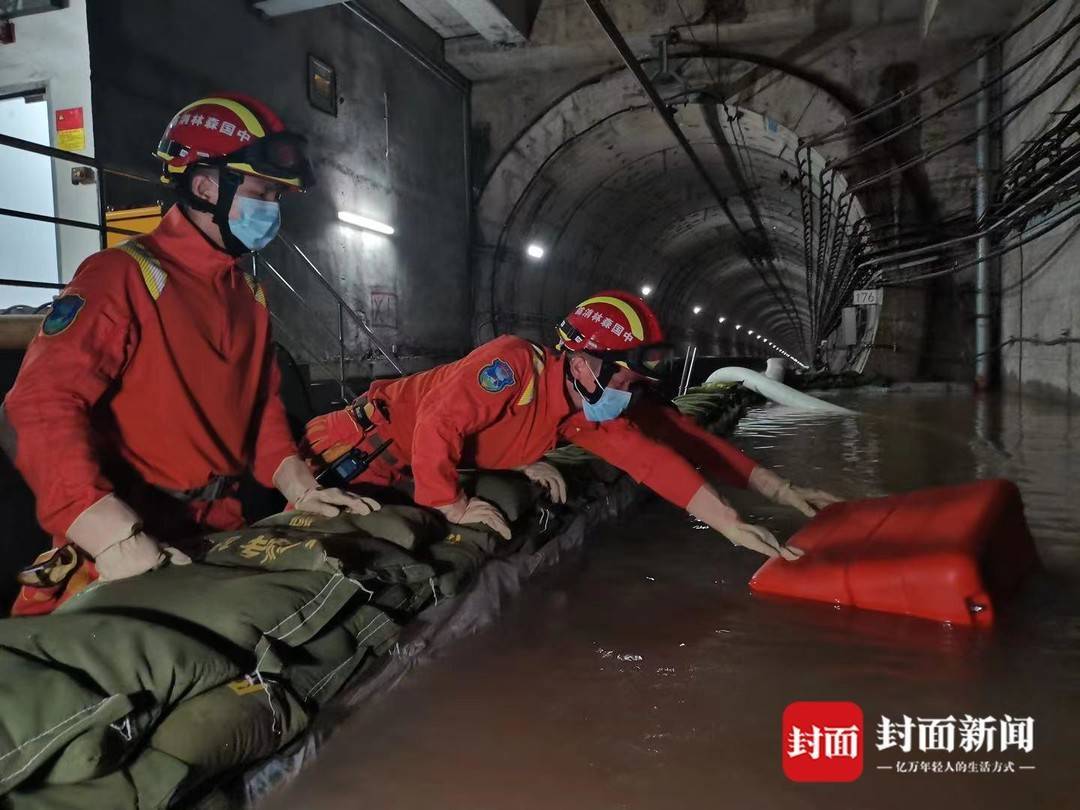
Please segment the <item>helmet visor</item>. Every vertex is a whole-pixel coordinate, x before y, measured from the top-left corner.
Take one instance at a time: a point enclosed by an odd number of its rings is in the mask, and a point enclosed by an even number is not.
[[[314,185],[314,177],[305,154],[306,140],[303,136],[288,132],[272,133],[253,141],[242,149],[227,156],[227,164],[241,171],[248,167],[258,174],[301,189],[308,189]]]
[[[603,358],[620,364],[641,375],[657,381],[663,376],[665,363],[670,360],[673,355],[673,347],[669,343],[641,346],[619,351],[603,352]]]

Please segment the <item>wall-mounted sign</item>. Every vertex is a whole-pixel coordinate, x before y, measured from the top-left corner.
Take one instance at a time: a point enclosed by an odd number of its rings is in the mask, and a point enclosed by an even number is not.
[[[0,19],[24,16],[64,8],[69,4],[68,0],[0,0]]]
[[[881,305],[883,298],[883,290],[880,288],[873,289],[859,290],[854,291],[854,298],[853,302],[855,306]]]
[[[85,149],[86,144],[83,109],[82,107],[57,110],[55,114],[57,137],[57,148],[66,151],[76,152]]]
[[[329,114],[336,116],[338,103],[336,79],[336,71],[331,65],[309,53],[308,58],[308,98],[312,106]]]
[[[380,288],[373,288],[370,292],[370,306],[369,310],[373,326],[397,329],[399,325],[398,320],[398,298],[395,292]]]

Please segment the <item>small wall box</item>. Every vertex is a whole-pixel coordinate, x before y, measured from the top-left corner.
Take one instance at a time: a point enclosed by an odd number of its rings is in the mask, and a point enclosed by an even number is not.
[[[313,107],[336,117],[338,105],[336,74],[335,68],[328,63],[309,53],[307,62],[308,94],[309,101]]]

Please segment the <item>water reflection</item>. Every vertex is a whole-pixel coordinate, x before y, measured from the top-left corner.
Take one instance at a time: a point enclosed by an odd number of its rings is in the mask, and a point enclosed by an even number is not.
[[[1080,569],[1080,456],[1075,452],[1080,441],[1080,423],[1074,411],[1057,404],[1006,397],[892,395],[839,397],[836,402],[860,411],[859,416],[816,415],[770,405],[752,410],[740,424],[735,439],[748,453],[797,481],[811,483],[849,497],[872,496],[983,478],[1006,477],[1018,483],[1024,496],[1028,517],[1041,552],[1067,568]]]
[[[1050,404],[954,396],[887,395],[840,398],[857,416],[810,415],[772,406],[753,409],[741,423],[734,440],[757,459],[790,478],[855,498],[998,476],[1017,481],[1045,567],[991,631],[981,632],[897,616],[751,597],[745,585],[762,559],[694,526],[676,510],[657,500],[592,538],[579,564],[568,564],[529,588],[496,625],[407,678],[403,685],[356,716],[287,794],[273,798],[270,807],[345,808],[362,796],[365,808],[513,808],[517,810],[654,810],[722,806],[784,808],[848,807],[903,808],[1054,806],[1075,789],[1075,754],[1080,724],[1080,560],[1079,423],[1068,410]],[[1022,777],[914,776],[868,772],[855,784],[804,786],[786,782],[780,771],[779,717],[791,700],[857,700],[870,721],[880,714],[939,717],[962,713],[1035,717],[1037,770]],[[742,513],[787,537],[804,523],[800,516],[741,492],[731,497]]]

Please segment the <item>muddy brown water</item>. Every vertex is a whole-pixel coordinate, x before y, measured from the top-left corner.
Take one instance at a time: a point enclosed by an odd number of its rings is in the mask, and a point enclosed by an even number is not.
[[[1080,783],[1080,411],[1038,402],[953,395],[847,395],[836,400],[861,411],[858,417],[810,415],[768,405],[749,412],[734,438],[751,455],[790,478],[855,498],[1003,475],[1018,482],[1045,568],[1003,612],[993,632],[977,632],[908,618],[751,597],[745,585],[760,561],[655,499],[591,538],[582,556],[532,583],[495,624],[409,676],[398,688],[356,712],[299,778],[263,805],[268,808],[356,808],[475,810],[600,810],[608,808],[993,808],[1079,806]],[[841,700],[859,702],[866,716],[865,772],[851,784],[791,783],[781,770],[781,714],[795,700]],[[1033,717],[1035,747],[1031,754],[900,754],[875,748],[877,718],[966,716]],[[896,761],[1009,762],[1032,769],[1010,773],[898,773]],[[803,523],[799,516],[740,493],[732,500],[744,514],[787,537]]]

